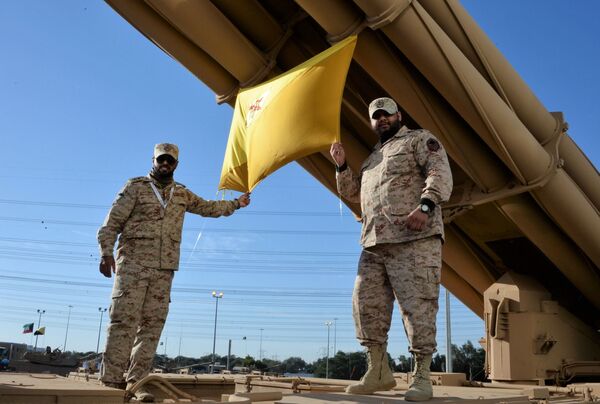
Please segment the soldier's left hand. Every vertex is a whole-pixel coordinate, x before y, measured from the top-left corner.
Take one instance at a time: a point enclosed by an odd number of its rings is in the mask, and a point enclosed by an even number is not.
[[[249,205],[251,201],[250,202],[250,197],[251,193],[250,192],[246,192],[248,193],[245,193],[238,198],[239,203],[241,208],[245,207]]]
[[[421,231],[424,229],[429,217],[426,213],[423,212],[417,207],[408,215],[406,225],[408,229],[415,231]]]

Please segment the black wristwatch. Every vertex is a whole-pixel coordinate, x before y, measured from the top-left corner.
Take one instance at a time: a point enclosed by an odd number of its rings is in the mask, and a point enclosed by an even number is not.
[[[418,207],[421,212],[425,213],[430,216],[433,214],[435,207],[435,203],[432,201],[426,198],[422,198]]]
[[[340,173],[346,170],[347,168],[348,167],[346,162],[344,162],[341,166],[337,166],[336,164],[336,172],[339,173]]]

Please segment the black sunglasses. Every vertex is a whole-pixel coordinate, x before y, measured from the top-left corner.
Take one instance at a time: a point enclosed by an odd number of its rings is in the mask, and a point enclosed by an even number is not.
[[[157,157],[156,158],[157,163],[162,164],[163,162],[167,162],[169,165],[173,165],[177,160],[171,156],[169,155],[164,154]]]

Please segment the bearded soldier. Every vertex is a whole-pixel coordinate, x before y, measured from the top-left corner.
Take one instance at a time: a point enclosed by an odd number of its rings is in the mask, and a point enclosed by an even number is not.
[[[106,278],[115,273],[106,345],[101,371],[101,380],[105,386],[130,389],[133,384],[146,376],[149,372],[168,311],[172,280],[179,265],[180,245],[185,211],[208,217],[230,216],[236,209],[246,207],[250,202],[250,194],[246,193],[232,201],[212,201],[204,200],[173,180],[173,174],[178,165],[179,150],[175,144],[162,143],[155,146],[152,169],[148,176],[131,178],[119,193],[98,234],[98,239],[101,256],[100,271]],[[138,401],[153,401],[153,395],[143,386],[134,392]],[[112,250],[120,234],[115,262]]]
[[[443,225],[440,204],[448,200],[452,189],[452,177],[446,152],[437,139],[427,130],[410,130],[401,124],[401,114],[391,98],[378,98],[369,105],[369,115],[373,129],[379,136],[379,141],[370,156],[365,160],[359,173],[355,173],[347,166],[344,148],[340,143],[333,143],[330,152],[336,164],[338,192],[347,200],[361,203],[362,217],[361,253],[353,295],[353,314],[358,341],[367,348],[368,370],[359,383],[349,386],[346,391],[355,394],[367,394],[393,388],[396,384],[388,363],[387,342],[395,298],[400,306],[411,353],[415,355],[416,365],[412,383],[404,398],[409,401],[424,401],[433,397],[429,373],[432,355],[436,350],[436,324],[441,266],[441,253],[443,237]]]

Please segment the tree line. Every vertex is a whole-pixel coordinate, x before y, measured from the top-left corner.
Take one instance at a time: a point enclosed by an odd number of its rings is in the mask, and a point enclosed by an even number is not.
[[[327,365],[327,357],[322,357],[311,363],[308,363],[300,357],[290,357],[282,361],[265,358],[258,360],[252,356],[238,357],[233,355],[229,357],[229,368],[238,367],[246,367],[252,370],[282,374],[287,373],[298,374],[311,374],[317,377],[326,377],[326,372],[328,368],[328,377],[338,379],[359,380],[366,371],[367,363],[365,352],[349,352],[338,351],[334,356],[330,357]],[[482,348],[475,346],[468,340],[463,346],[452,345],[453,372],[465,373],[467,380],[480,381],[486,380],[484,369],[485,353]],[[173,358],[157,354],[155,358],[154,367],[170,370],[200,364],[206,365],[212,363],[212,355],[207,355],[197,358],[180,356]],[[388,353],[389,366],[396,372],[411,372],[413,364],[412,357],[403,355],[397,358],[393,358]],[[431,370],[441,372],[445,371],[446,356],[438,353],[433,356]],[[223,365],[227,364],[227,356],[215,355],[215,362]]]

